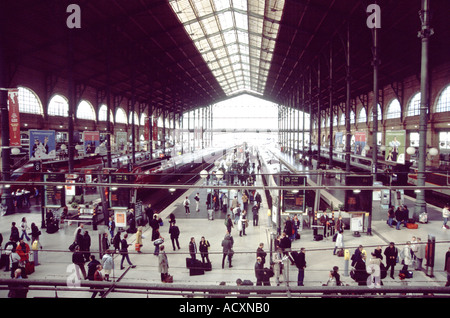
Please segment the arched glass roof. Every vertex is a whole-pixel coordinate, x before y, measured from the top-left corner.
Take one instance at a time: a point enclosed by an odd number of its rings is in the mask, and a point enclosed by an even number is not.
[[[170,0],[170,4],[200,53],[226,94],[230,95],[245,91],[263,94],[272,59],[284,6],[285,0],[199,0],[195,1],[183,0]]]

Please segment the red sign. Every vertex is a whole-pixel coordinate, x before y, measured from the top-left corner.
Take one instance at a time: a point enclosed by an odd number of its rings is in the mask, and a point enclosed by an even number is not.
[[[8,92],[9,119],[10,131],[10,147],[21,147],[20,132],[20,117],[18,97],[18,93],[19,93],[18,89],[10,89]]]

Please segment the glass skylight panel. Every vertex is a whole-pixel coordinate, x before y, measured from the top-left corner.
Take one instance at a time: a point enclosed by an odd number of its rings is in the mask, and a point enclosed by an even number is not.
[[[274,49],[285,0],[169,0],[169,3],[183,25],[219,83],[226,94],[232,94],[236,91],[251,90],[261,94],[264,89]]]
[[[243,10],[247,10],[247,0],[232,0],[233,4],[233,5],[236,9]]]

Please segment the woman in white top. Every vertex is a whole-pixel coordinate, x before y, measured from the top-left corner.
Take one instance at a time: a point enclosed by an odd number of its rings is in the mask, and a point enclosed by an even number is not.
[[[443,222],[443,226],[441,226],[445,229],[449,228],[448,227],[447,225],[448,219],[450,216],[450,207],[447,203],[442,210]]]

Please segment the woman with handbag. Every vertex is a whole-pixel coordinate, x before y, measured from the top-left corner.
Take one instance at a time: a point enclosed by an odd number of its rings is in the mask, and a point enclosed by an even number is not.
[[[164,242],[164,240],[161,235],[159,231],[159,229],[155,229],[152,236],[153,243],[155,247],[154,254],[156,256],[160,255],[159,254],[160,249],[160,245]]]

